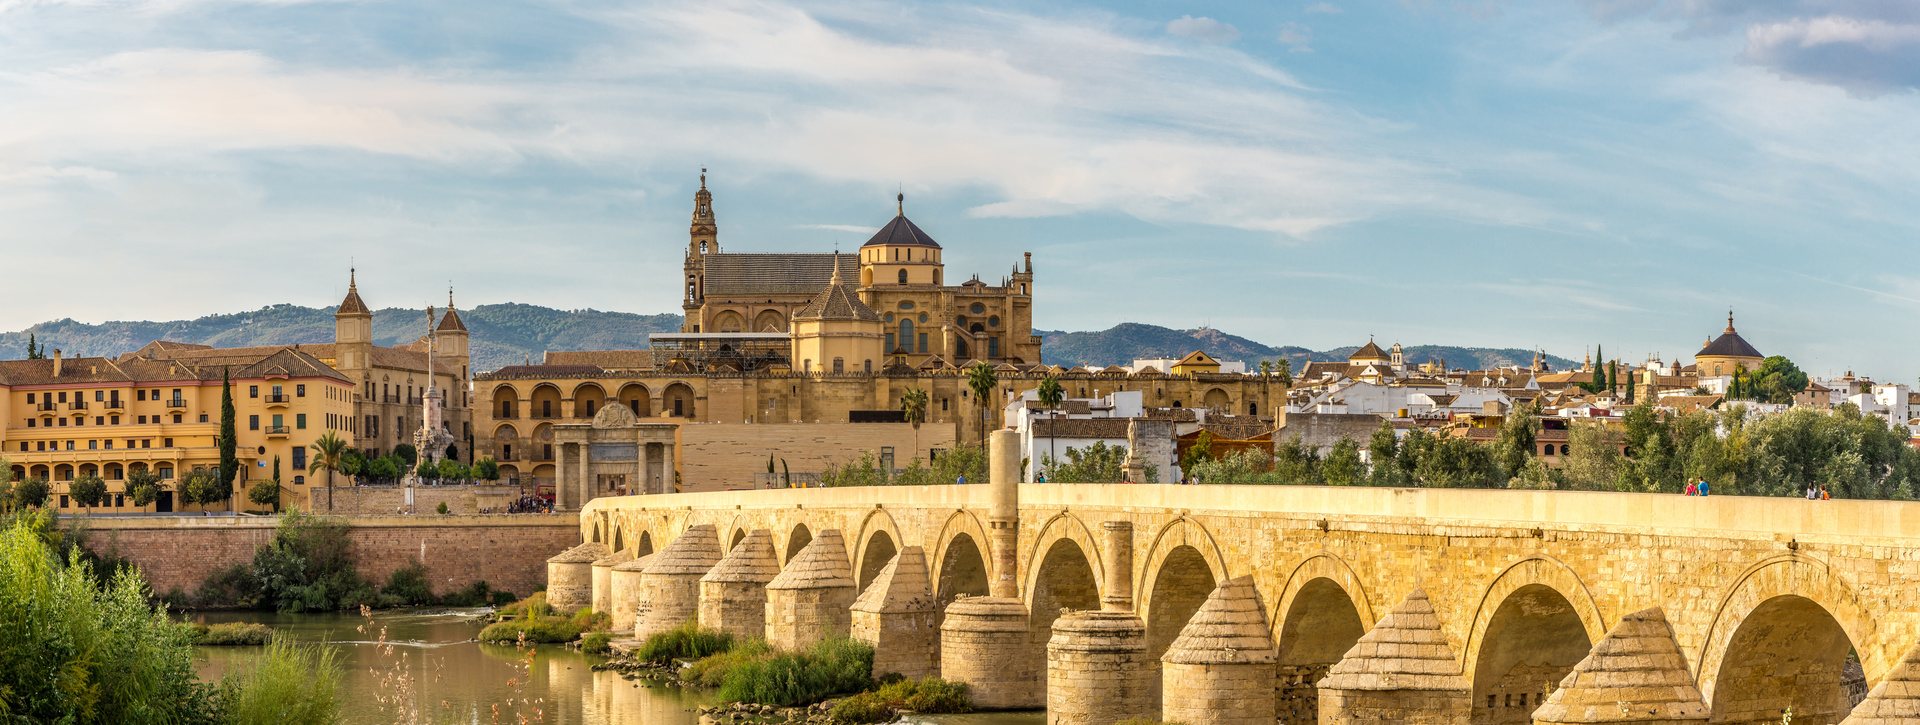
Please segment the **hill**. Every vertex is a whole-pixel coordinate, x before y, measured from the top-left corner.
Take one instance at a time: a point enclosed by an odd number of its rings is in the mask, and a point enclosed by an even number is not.
[[[91,325],[68,319],[42,323],[17,332],[0,333],[0,357],[23,357],[30,335],[47,348],[62,349],[68,356],[111,356],[134,350],[155,339],[228,347],[332,342],[334,307],[314,308],[283,304],[241,313],[212,315],[184,321],[114,321]],[[549,350],[645,349],[649,333],[678,331],[682,317],[676,314],[644,315],[588,309],[561,310],[526,304],[483,305],[459,313],[472,334],[473,369],[480,372],[540,358]],[[1297,371],[1308,361],[1344,360],[1356,347],[1317,351],[1295,346],[1271,346],[1210,328],[1179,330],[1137,323],[1126,323],[1098,332],[1041,331],[1045,361],[1063,366],[1125,364],[1135,359],[1182,356],[1198,348],[1224,360],[1290,360]],[[1530,362],[1532,351],[1512,348],[1500,349],[1423,345],[1404,348],[1410,363],[1439,357],[1454,367],[1485,368]],[[395,345],[416,339],[426,331],[423,311],[389,307],[375,312],[374,331],[376,344]],[[1557,369],[1568,369],[1576,362],[1550,355],[1548,361]]]
[[[30,335],[47,348],[61,349],[67,356],[112,356],[137,349],[155,339],[228,347],[332,342],[334,332],[333,307],[311,308],[283,303],[244,313],[211,315],[186,321],[113,321],[92,325],[68,319],[42,323],[18,332],[0,333],[0,357],[23,357]],[[508,303],[459,311],[472,336],[471,354],[475,370],[486,371],[531,359],[538,361],[546,350],[645,349],[648,333],[678,331],[682,316],[675,314],[643,315],[593,310],[560,310],[532,305]],[[425,333],[426,318],[422,310],[390,308],[374,312],[375,344],[393,345],[415,340]]]

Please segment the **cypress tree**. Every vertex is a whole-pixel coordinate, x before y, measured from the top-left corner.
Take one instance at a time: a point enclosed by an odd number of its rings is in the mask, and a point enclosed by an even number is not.
[[[1607,378],[1607,389],[1611,392],[1618,392],[1617,365],[1617,361],[1608,361]]]
[[[223,377],[220,438],[220,460],[218,484],[217,488],[221,493],[220,498],[229,498],[240,466],[237,456],[236,446],[237,436],[235,420],[236,416],[229,373],[227,369],[223,368]]]

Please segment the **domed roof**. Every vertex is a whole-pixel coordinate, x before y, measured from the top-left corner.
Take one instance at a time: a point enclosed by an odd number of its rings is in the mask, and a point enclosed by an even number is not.
[[[1728,324],[1722,335],[1709,343],[1694,357],[1742,357],[1761,358],[1765,357],[1735,331],[1732,314],[1729,313]]]
[[[1389,361],[1390,358],[1371,338],[1367,344],[1350,355],[1348,360],[1353,362],[1364,361]]]
[[[938,249],[941,246],[922,230],[905,217],[902,205],[901,212],[864,244],[862,248],[870,246],[918,246]],[[903,194],[900,198],[903,206]]]

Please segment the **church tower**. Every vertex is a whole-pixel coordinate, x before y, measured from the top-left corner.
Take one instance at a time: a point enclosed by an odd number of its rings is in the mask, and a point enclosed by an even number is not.
[[[469,351],[470,334],[455,310],[453,303],[453,292],[449,288],[449,304],[437,327],[439,366],[455,377],[457,390],[464,390],[470,374],[469,366],[470,362]],[[456,395],[449,399],[450,406],[459,404],[462,396]]]
[[[371,363],[372,333],[373,314],[358,294],[355,270],[350,270],[350,283],[348,292],[336,311],[335,354],[339,369],[360,385],[366,382]]]
[[[712,197],[705,184],[706,169],[702,168],[700,178],[700,188],[693,197],[695,202],[690,227],[690,240],[684,264],[685,289],[683,303],[683,319],[682,332],[700,332],[701,312],[704,302],[704,259],[706,255],[719,253],[720,249],[717,242],[717,226],[711,203]]]

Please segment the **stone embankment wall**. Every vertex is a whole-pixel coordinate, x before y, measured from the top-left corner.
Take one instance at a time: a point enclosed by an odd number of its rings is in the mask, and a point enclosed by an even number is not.
[[[924,466],[930,449],[952,450],[955,446],[953,426],[921,425],[917,435],[911,425],[898,423],[812,424],[746,424],[706,423],[682,425],[679,432],[682,455],[679,465],[683,491],[717,491],[755,487],[756,474],[765,477],[769,455],[773,455],[776,473],[783,458],[793,474],[818,474],[831,465],[843,465],[870,451],[877,459],[883,446],[895,449],[894,468],[906,468],[910,460],[920,458]]]
[[[509,485],[414,486],[413,513],[434,513],[441,502],[448,504],[450,514],[461,515],[477,514],[483,509],[502,511],[523,495],[522,487]],[[314,511],[340,516],[395,515],[406,508],[406,486],[344,486],[335,488],[319,487],[311,488],[311,500]]]
[[[345,516],[359,572],[370,580],[382,583],[395,570],[417,559],[426,565],[435,593],[452,592],[482,579],[494,588],[525,596],[546,582],[546,560],[580,542],[577,517],[569,515],[500,515],[466,516],[424,514],[405,516]],[[190,594],[211,572],[253,559],[256,548],[272,540],[278,517],[207,518],[186,516],[97,519],[90,521],[92,547],[101,552],[114,543],[119,554],[140,566],[154,592],[163,594],[176,589]]]

